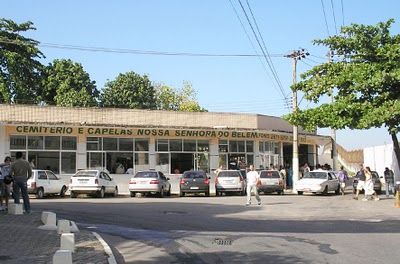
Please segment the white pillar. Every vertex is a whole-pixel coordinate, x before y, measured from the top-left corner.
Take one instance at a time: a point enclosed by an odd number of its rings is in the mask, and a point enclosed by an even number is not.
[[[155,138],[150,138],[149,141],[149,165],[150,169],[155,169],[156,167],[156,148],[155,144],[156,144]]]
[[[77,139],[76,164],[77,168],[75,169],[84,169],[88,168],[87,159],[87,146],[86,137],[84,136],[78,136]]]
[[[213,139],[209,141],[209,146],[210,164],[210,171],[212,171],[218,168],[219,166],[219,148],[218,139]]]
[[[10,141],[9,137],[6,133],[6,126],[3,124],[1,124],[0,127],[0,142],[2,142],[0,145],[0,163],[3,163],[5,157],[10,155],[10,148],[9,150],[10,145]]]
[[[261,162],[260,154],[259,149],[259,143],[261,142],[257,141],[254,141],[254,145],[253,148],[254,146],[253,152],[254,150],[254,164],[255,168],[260,168]]]

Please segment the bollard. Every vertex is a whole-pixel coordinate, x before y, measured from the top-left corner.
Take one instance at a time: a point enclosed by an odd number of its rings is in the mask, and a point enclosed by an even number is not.
[[[22,204],[9,204],[8,210],[8,214],[17,215],[22,215],[23,213],[23,208]]]
[[[52,227],[56,227],[56,214],[52,212],[44,211],[41,216],[42,223],[46,226]]]
[[[53,256],[53,264],[72,264],[72,252],[68,250],[57,250],[55,254]]]
[[[72,252],[72,253],[75,252],[75,237],[73,233],[63,233],[62,235],[61,233],[60,244],[60,249],[63,250],[68,250]]]
[[[395,206],[396,208],[400,208],[400,181],[396,181],[395,190],[396,190],[395,199]]]
[[[68,220],[58,220],[57,223],[57,230],[58,234],[66,233],[70,233],[71,232],[70,229],[70,221]]]

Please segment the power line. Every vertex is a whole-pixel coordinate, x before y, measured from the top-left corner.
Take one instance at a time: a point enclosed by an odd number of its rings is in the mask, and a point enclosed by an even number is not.
[[[123,49],[119,48],[94,47],[92,46],[82,46],[62,44],[46,43],[39,43],[38,46],[49,48],[63,49],[68,50],[74,50],[95,52],[118,53],[124,54],[147,55],[175,56],[203,57],[263,57],[262,55],[254,54],[226,54],[200,53],[178,52],[157,51],[149,50]],[[19,45],[24,45],[23,41],[4,39],[6,38],[0,38],[0,43],[3,43]],[[283,54],[272,54],[271,57],[283,57]]]
[[[321,0],[322,8],[325,22],[327,33],[329,38],[329,36],[330,36],[328,24],[326,15],[325,10],[325,8],[323,0]]]
[[[241,2],[241,0],[238,0],[239,3],[250,27],[260,48],[269,67],[271,71],[273,76],[279,87],[280,91],[284,97],[287,102],[287,99],[283,90],[283,88],[280,81],[278,77],[274,71],[266,54],[266,51],[264,51],[263,47],[261,44],[256,32],[255,31],[253,26],[245,9]]]
[[[333,16],[335,29],[336,35],[338,34],[337,30],[337,26],[335,12],[333,2],[333,0],[330,0],[332,9]]]
[[[345,24],[344,11],[344,9],[343,0],[341,0],[341,5],[342,19],[342,26],[346,25]]]

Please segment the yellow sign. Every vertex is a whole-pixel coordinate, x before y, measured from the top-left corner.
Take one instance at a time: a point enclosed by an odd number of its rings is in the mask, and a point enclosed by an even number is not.
[[[292,137],[289,133],[285,134],[275,134],[266,132],[254,131],[213,130],[201,129],[169,129],[147,128],[123,128],[91,127],[80,127],[58,126],[53,127],[47,126],[38,126],[20,125],[22,126],[8,127],[9,134],[28,134],[45,135],[49,134],[54,135],[80,135],[97,137],[100,136],[110,136],[133,137],[168,137],[191,138],[203,138],[208,139],[212,138],[225,139],[252,139],[280,141],[288,142],[292,142]],[[299,142],[312,144],[314,142],[311,139],[304,136],[299,136]]]

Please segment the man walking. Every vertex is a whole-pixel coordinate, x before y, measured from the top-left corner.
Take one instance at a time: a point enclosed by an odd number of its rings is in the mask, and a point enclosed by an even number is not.
[[[260,204],[261,206],[261,200],[258,193],[257,186],[257,185],[260,181],[260,177],[258,173],[258,172],[255,171],[255,169],[254,165],[250,165],[250,170],[247,174],[247,201],[246,206],[249,206],[251,203],[251,194],[252,190],[254,190],[255,196],[259,206]]]
[[[347,171],[343,168],[345,167],[341,166],[340,171],[338,173],[338,177],[340,186],[341,194],[344,195],[345,195],[345,193],[346,181],[348,180],[348,176]]]
[[[393,195],[395,194],[394,181],[394,174],[392,170],[387,167],[386,166],[384,173],[385,186],[386,194],[387,199],[389,196],[389,190],[391,191]]]
[[[14,200],[15,203],[18,204],[20,203],[20,192],[22,195],[24,206],[25,213],[29,214],[31,211],[29,198],[27,190],[27,181],[32,175],[32,169],[31,165],[27,161],[22,158],[23,156],[22,152],[16,152],[16,161],[11,164],[11,174],[14,178],[13,188]]]
[[[353,198],[356,200],[358,200],[359,192],[364,189],[365,192],[365,184],[366,178],[363,166],[363,164],[360,165],[360,169],[357,173],[356,176],[358,179],[358,181],[356,189],[356,194]]]

